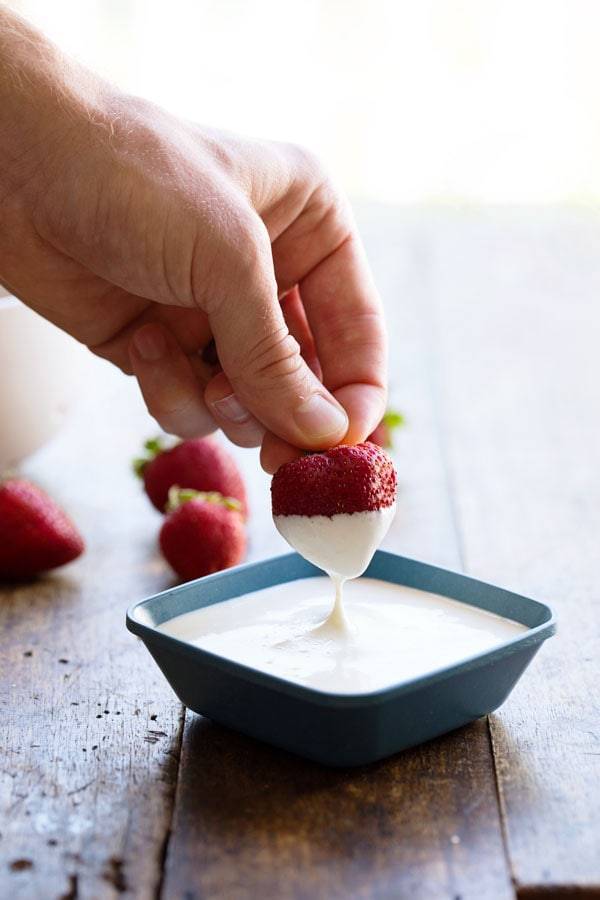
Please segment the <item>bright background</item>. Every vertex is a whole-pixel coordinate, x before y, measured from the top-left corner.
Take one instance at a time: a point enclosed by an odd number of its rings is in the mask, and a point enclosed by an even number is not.
[[[592,0],[253,0],[13,0],[12,6],[37,23],[67,49],[129,91],[149,97],[183,116],[248,134],[297,141],[314,148],[355,198],[406,204],[594,204],[600,200],[600,1]]]

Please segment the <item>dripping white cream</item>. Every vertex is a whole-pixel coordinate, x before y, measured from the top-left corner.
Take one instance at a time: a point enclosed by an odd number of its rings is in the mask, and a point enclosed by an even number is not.
[[[395,504],[377,510],[336,514],[332,516],[316,515],[311,516],[297,515],[274,515],[274,522],[279,532],[298,553],[328,574],[332,580],[335,588],[335,599],[330,614],[331,624],[341,628],[348,627],[343,602],[344,582],[359,577],[366,570],[377,548],[387,533],[395,514]]]

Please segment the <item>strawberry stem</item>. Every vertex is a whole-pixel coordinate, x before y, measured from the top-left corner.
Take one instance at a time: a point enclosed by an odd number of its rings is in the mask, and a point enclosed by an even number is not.
[[[145,467],[150,462],[167,449],[172,449],[179,441],[167,444],[162,436],[156,436],[156,437],[148,439],[144,442],[145,455],[135,458],[132,463],[132,467],[134,472],[139,478],[143,478]]]
[[[144,447],[153,458],[165,449],[164,444],[160,436],[149,439],[144,442]]]
[[[173,512],[185,503],[197,499],[209,503],[221,505],[230,510],[241,512],[242,508],[241,502],[234,498],[224,496],[218,492],[205,492],[196,490],[189,488],[182,488],[177,485],[174,485],[169,489],[166,510],[167,514]]]
[[[148,464],[149,460],[145,458],[137,457],[132,462],[132,467],[135,474],[138,478],[143,478],[144,471],[147,464]]]

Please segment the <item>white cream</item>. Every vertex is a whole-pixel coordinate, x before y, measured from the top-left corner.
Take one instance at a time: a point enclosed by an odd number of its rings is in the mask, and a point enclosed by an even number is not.
[[[343,628],[346,624],[343,603],[343,586],[346,580],[358,577],[364,572],[388,530],[394,517],[396,508],[394,504],[379,510],[337,514],[331,517],[320,515],[313,516],[289,515],[274,516],[274,522],[278,530],[290,545],[306,559],[330,575],[335,585],[336,599],[331,614],[331,622]]]
[[[321,515],[313,516],[292,515],[286,516],[274,516],[274,522],[279,532],[293,548],[305,558],[329,574],[347,579],[357,577],[365,571],[375,551],[387,532],[394,517],[395,504],[380,510],[350,513],[340,513],[330,517]]]
[[[362,578],[347,584],[345,601],[348,623],[343,630],[327,617],[331,604],[329,578],[316,577],[282,584],[226,601],[175,618],[160,626],[160,630],[231,660],[291,681],[329,692],[345,694],[368,693],[405,681],[486,651],[525,631],[526,627],[482,610],[438,595],[370,578]]]

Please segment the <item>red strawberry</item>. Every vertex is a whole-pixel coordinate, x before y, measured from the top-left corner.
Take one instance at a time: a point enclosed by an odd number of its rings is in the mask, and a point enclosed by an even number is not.
[[[84,551],[84,542],[73,523],[49,496],[38,487],[27,481],[19,479],[10,479],[0,484],[0,580],[27,580],[43,572],[63,565],[77,558]]]
[[[367,439],[369,441],[385,448],[391,448],[393,445],[393,432],[405,423],[404,417],[399,413],[388,410],[380,422],[375,429]]]
[[[146,491],[152,503],[160,512],[164,512],[168,499],[169,489],[175,484],[200,491],[217,492],[240,501],[243,515],[247,516],[248,510],[245,486],[242,476],[234,460],[226,450],[214,440],[206,438],[198,438],[185,440],[170,448],[166,448],[159,438],[147,441],[145,445],[147,456],[134,462],[135,471],[143,478]]]
[[[395,512],[396,474],[392,461],[385,451],[374,444],[365,442],[354,446],[342,445],[321,453],[310,454],[285,464],[276,472],[271,484],[273,517],[276,528],[294,549],[308,560],[338,580],[358,577],[365,571],[375,551],[391,524]]]
[[[182,580],[187,581],[207,575],[238,564],[244,558],[246,547],[246,535],[239,501],[216,492],[205,493],[173,486],[170,490],[166,518],[160,531],[159,542],[164,556]]]
[[[273,516],[303,515],[308,516],[333,516],[340,513],[350,513],[382,509],[394,505],[396,492],[396,473],[391,459],[383,449],[368,442],[353,446],[341,445],[324,452],[307,455],[284,464],[273,477],[271,487]]]

